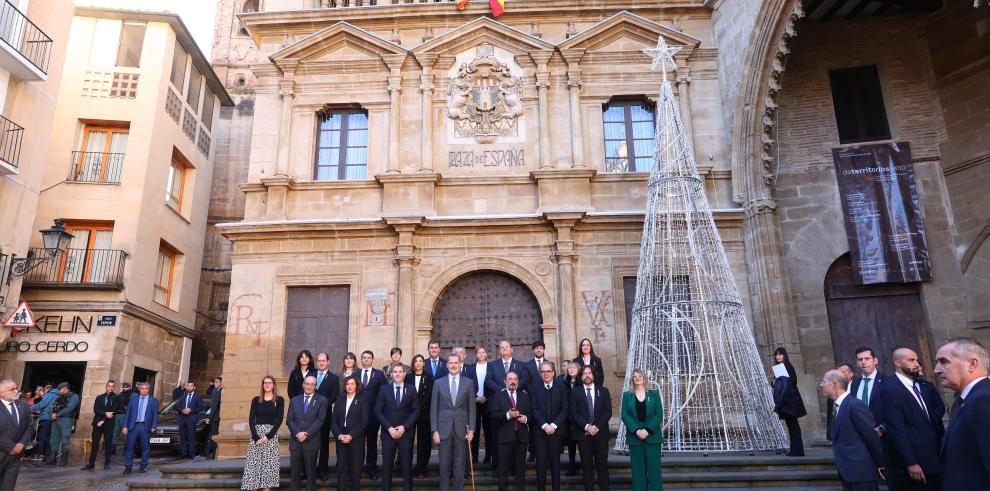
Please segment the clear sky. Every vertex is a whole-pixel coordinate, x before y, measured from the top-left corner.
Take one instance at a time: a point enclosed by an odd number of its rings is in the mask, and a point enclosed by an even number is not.
[[[216,11],[216,0],[76,0],[76,4],[82,6],[110,7],[135,10],[158,11],[165,11],[178,14],[185,24],[207,59],[212,57],[211,49]]]

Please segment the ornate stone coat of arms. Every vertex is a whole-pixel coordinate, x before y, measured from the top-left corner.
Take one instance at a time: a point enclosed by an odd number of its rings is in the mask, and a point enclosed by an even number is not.
[[[478,143],[490,143],[500,136],[516,136],[518,119],[523,113],[523,107],[519,93],[521,79],[512,75],[509,65],[498,60],[491,45],[482,45],[477,48],[477,56],[469,63],[462,63],[458,70],[457,77],[452,79],[447,91],[448,99],[448,116],[454,123],[454,129],[456,137],[473,137]]]

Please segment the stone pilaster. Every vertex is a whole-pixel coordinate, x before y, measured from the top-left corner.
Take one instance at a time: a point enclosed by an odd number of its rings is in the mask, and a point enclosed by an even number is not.
[[[399,158],[399,134],[401,103],[401,68],[406,55],[386,55],[382,57],[390,71],[388,78],[388,83],[387,88],[390,100],[389,111],[388,159],[387,172],[392,173],[396,173],[400,172]]]
[[[580,100],[581,87],[582,83],[580,61],[584,54],[585,49],[569,49],[561,51],[567,63],[567,82],[568,88],[571,132],[570,137],[571,142],[572,164],[573,168],[582,168],[586,167],[584,156],[583,127],[583,121]]]
[[[539,101],[539,123],[540,145],[540,161],[539,168],[543,169],[551,167],[550,160],[550,146],[549,113],[548,93],[550,73],[548,67],[548,62],[554,51],[546,50],[538,50],[528,53],[537,67],[536,72],[536,86],[538,91]]]
[[[294,81],[294,73],[299,64],[298,60],[281,60],[278,65],[283,73],[283,78],[279,82],[278,93],[281,99],[281,110],[278,143],[276,156],[276,176],[289,176],[289,167],[291,124],[291,115],[296,85]]]
[[[577,344],[578,337],[576,329],[575,306],[575,271],[574,264],[577,259],[572,231],[574,226],[585,214],[578,212],[546,213],[546,218],[553,224],[555,231],[555,238],[553,248],[553,259],[557,266],[557,277],[558,281],[557,302],[559,306],[559,317],[558,344],[557,349],[559,353],[569,353],[571,348]]]
[[[697,155],[697,148],[695,134],[694,130],[690,97],[690,86],[691,80],[690,73],[688,68],[677,68],[675,78],[678,94],[679,109],[681,113],[684,129],[690,140],[695,155]],[[678,62],[684,63],[682,60]]]
[[[421,154],[420,171],[425,172],[432,172],[433,168],[432,161],[432,146],[433,130],[432,101],[435,88],[434,83],[434,74],[433,69],[439,55],[422,53],[423,54],[415,54],[417,62],[421,65],[422,69],[420,89],[422,96],[422,131]]]
[[[418,262],[414,240],[415,233],[422,223],[422,217],[400,217],[386,219],[386,223],[390,225],[398,236],[395,252],[395,264],[398,269],[398,276],[396,288],[396,330],[394,343],[405,351],[414,352],[415,335],[414,316],[415,287],[414,282],[415,267]]]

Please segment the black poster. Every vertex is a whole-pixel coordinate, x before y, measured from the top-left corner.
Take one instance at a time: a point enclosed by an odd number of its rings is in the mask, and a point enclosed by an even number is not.
[[[931,278],[930,264],[924,229],[923,216],[914,176],[909,143],[899,142],[832,149],[854,275],[859,284],[924,281]]]

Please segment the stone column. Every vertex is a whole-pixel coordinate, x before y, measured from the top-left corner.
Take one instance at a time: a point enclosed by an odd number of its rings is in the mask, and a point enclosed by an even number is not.
[[[571,133],[572,166],[577,169],[586,167],[583,151],[583,118],[580,104],[581,76],[580,61],[584,54],[585,49],[571,49],[561,51],[567,63],[567,82],[569,94],[569,102]]]
[[[557,265],[559,318],[558,336],[560,353],[570,353],[577,344],[578,336],[576,331],[575,308],[575,278],[574,263],[577,259],[572,234],[573,228],[583,214],[579,213],[555,213],[546,215],[555,228],[554,259]]]
[[[396,346],[400,346],[404,350],[413,350],[415,340],[414,303],[415,290],[414,277],[414,268],[418,261],[415,254],[416,250],[413,240],[415,232],[422,223],[422,219],[418,217],[402,217],[404,218],[386,219],[388,223],[398,235],[398,239],[395,251],[395,263],[398,270],[396,290],[396,332],[394,342]]]
[[[434,80],[433,67],[437,59],[438,55],[434,54],[417,54],[416,59],[422,67],[421,82],[420,88],[422,96],[422,135],[420,172],[433,172],[433,167],[432,142],[433,134],[432,103],[433,93],[435,89],[434,84]]]
[[[540,145],[540,169],[550,168],[550,141],[549,120],[548,91],[550,74],[547,64],[554,51],[547,50],[537,50],[529,53],[533,61],[537,65],[536,76],[536,85],[539,97],[539,123]]]
[[[693,122],[689,89],[691,80],[688,68],[677,68],[675,75],[675,79],[678,92],[679,107],[685,131],[689,137],[695,154],[697,155],[697,147],[695,143],[695,135],[693,127]],[[678,60],[678,63],[687,63],[683,60]]]
[[[291,140],[291,115],[295,91],[294,72],[298,65],[298,60],[284,60],[279,62],[279,67],[283,73],[283,78],[279,83],[278,91],[282,104],[277,145],[275,176],[288,176],[290,155],[289,148]]]
[[[387,167],[387,172],[392,173],[400,173],[399,154],[399,138],[400,116],[401,94],[401,67],[406,55],[384,55],[382,57],[390,71],[387,88],[390,100],[389,113],[388,157],[389,161]]]

